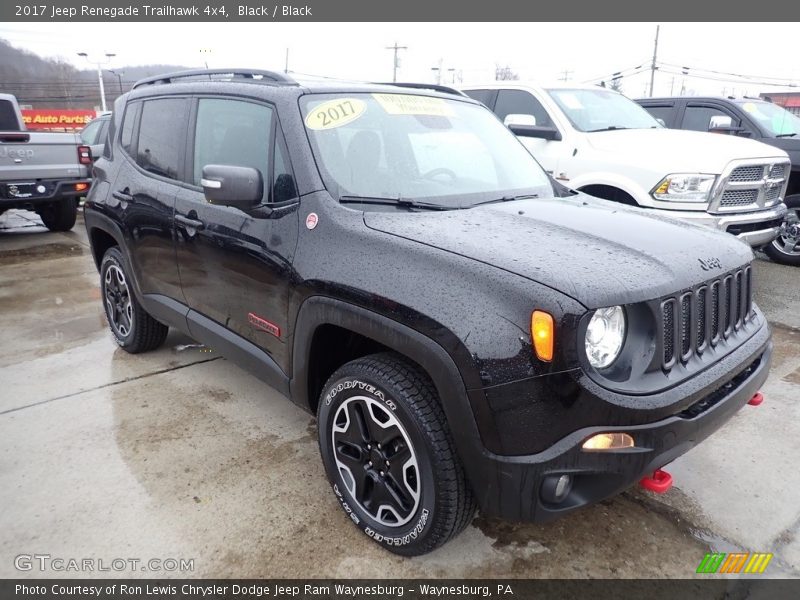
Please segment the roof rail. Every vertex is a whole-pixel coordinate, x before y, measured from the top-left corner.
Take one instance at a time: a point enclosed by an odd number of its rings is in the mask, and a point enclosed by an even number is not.
[[[241,69],[197,69],[193,70],[186,70],[145,78],[138,81],[134,84],[132,90],[147,85],[165,84],[172,83],[177,79],[208,76],[210,81],[214,75],[226,75],[236,79],[255,82],[267,81],[275,83],[290,84],[296,84],[295,80],[285,74],[277,72],[263,70]]]
[[[463,97],[468,97],[465,93],[454,88],[437,84],[415,83],[401,83],[395,82],[391,83],[385,82],[374,82],[379,85],[385,85],[409,88],[414,89],[427,89],[453,95],[457,95]]]

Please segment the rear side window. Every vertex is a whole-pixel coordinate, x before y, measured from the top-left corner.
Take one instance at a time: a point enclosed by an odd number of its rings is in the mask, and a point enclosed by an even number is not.
[[[7,100],[0,100],[0,131],[16,131],[20,130],[20,127],[17,116],[12,103]]]
[[[128,105],[125,112],[124,121],[122,127],[120,143],[122,147],[127,153],[132,154],[134,137],[134,129],[139,112],[141,108],[141,103],[137,102]]]
[[[189,102],[183,98],[165,98],[145,101],[143,105],[136,149],[136,162],[144,170],[157,175],[172,179],[178,179],[185,145],[185,121]]]
[[[265,183],[265,193],[269,192],[269,151],[272,121],[272,109],[265,105],[244,101],[227,99],[205,98],[199,100],[195,130],[192,183],[199,186],[203,167],[212,164],[251,167],[259,170]]]

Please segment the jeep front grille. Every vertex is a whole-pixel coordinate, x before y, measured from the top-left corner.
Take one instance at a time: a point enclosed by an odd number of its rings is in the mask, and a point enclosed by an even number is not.
[[[727,340],[738,332],[753,317],[752,298],[751,266],[741,269],[706,282],[688,291],[660,300],[660,351],[663,369],[670,370],[679,362],[686,364],[694,355],[701,355],[708,347],[716,347],[721,340]]]

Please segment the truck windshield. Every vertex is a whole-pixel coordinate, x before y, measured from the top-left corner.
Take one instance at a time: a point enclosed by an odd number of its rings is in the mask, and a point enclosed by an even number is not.
[[[355,199],[402,201],[417,200],[450,208],[466,208],[487,201],[525,196],[552,197],[554,193],[551,181],[536,161],[510,131],[486,108],[469,102],[422,95],[387,93],[348,93],[344,94],[312,94],[299,99],[304,121],[317,163],[327,188],[334,196],[351,202]],[[411,204],[394,202],[399,206]]]
[[[765,130],[768,135],[772,137],[791,137],[800,136],[800,118],[778,105],[762,101],[745,100],[739,102],[742,109]]]
[[[546,90],[577,130],[587,132],[608,131],[622,129],[635,129],[658,128],[663,127],[649,113],[635,102],[616,92],[602,88],[592,89],[559,89]]]

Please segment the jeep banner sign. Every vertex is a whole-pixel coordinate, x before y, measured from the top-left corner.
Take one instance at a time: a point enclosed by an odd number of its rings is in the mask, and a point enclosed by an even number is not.
[[[96,112],[92,110],[40,109],[21,109],[23,120],[25,125],[28,130],[80,130],[87,124],[96,117]]]

